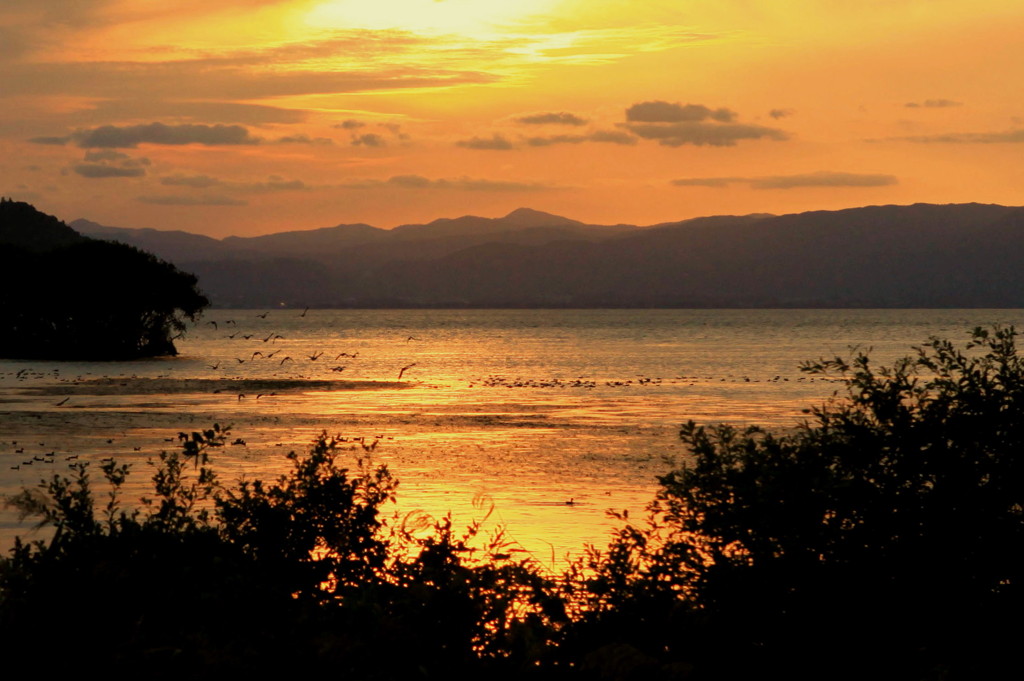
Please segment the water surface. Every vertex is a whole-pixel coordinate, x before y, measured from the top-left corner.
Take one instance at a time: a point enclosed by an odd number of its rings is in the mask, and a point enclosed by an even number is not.
[[[231,423],[233,436],[246,442],[217,451],[214,462],[224,480],[274,476],[286,468],[285,451],[305,448],[321,430],[344,438],[353,460],[373,444],[373,461],[387,464],[400,481],[397,513],[419,510],[438,516],[450,511],[464,525],[494,503],[489,525],[504,524],[510,537],[547,564],[591,541],[603,545],[613,524],[606,516],[607,509],[641,511],[656,489],[656,477],[686,458],[676,436],[683,421],[792,428],[805,416],[803,410],[830,398],[842,384],[799,371],[801,361],[850,354],[850,347],[869,349],[878,362],[890,362],[933,335],[962,341],[972,326],[1021,323],[1020,310],[492,310],[453,311],[213,310],[179,342],[179,357],[118,363],[0,361],[0,493],[9,493],[67,468],[69,455],[92,461],[111,455],[134,464],[136,498],[150,474],[147,461],[175,444],[177,432]],[[10,511],[0,517],[0,539],[7,545],[20,526]]]

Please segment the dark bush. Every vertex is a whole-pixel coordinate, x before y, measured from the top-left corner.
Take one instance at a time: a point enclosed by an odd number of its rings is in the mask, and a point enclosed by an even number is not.
[[[44,654],[54,646],[57,631],[61,655],[50,668],[91,666],[122,674],[140,669],[159,677],[329,670],[349,679],[435,678],[456,671],[509,675],[527,667],[538,646],[545,646],[551,621],[563,616],[549,582],[528,562],[514,562],[496,542],[478,548],[486,555],[474,560],[468,543],[479,527],[460,537],[445,519],[425,534],[388,526],[382,514],[397,484],[385,467],[346,469],[336,463],[336,442],[322,434],[306,456],[291,455],[293,471],[271,483],[253,481],[230,488],[219,485],[206,460],[209,449],[223,444],[226,432],[216,428],[202,433],[182,434],[183,452],[163,455],[153,479],[156,495],[131,512],[121,509],[118,492],[128,468],[107,462],[102,473],[112,492],[106,505],[99,509],[85,464],[71,480],[58,476],[12,500],[22,511],[39,515],[56,530],[51,541],[17,546],[10,558],[0,561],[0,640],[23,655]]]
[[[69,669],[85,663],[120,673],[142,667],[159,676],[326,669],[350,679],[400,679],[485,674],[490,678],[681,679],[999,679],[1017,665],[1024,572],[1024,363],[1016,353],[1014,329],[975,330],[965,349],[935,339],[892,367],[875,369],[865,354],[808,364],[805,370],[839,378],[847,393],[812,411],[803,426],[785,434],[686,424],[680,435],[693,454],[687,465],[664,476],[646,524],[625,523],[606,551],[592,550],[561,579],[547,578],[530,561],[515,561],[499,538],[472,552],[479,524],[459,535],[445,518],[423,533],[381,515],[396,486],[386,468],[340,468],[334,440],[321,435],[307,456],[293,456],[294,470],[274,482],[222,487],[210,471],[205,454],[225,440],[219,429],[183,436],[183,452],[163,456],[154,478],[155,496],[136,511],[122,510],[117,493],[128,471],[110,462],[101,469],[113,495],[98,509],[84,465],[73,480],[58,477],[13,501],[56,527],[52,542],[20,546],[0,566],[0,641],[23,654],[46,654],[58,639]]]
[[[846,396],[811,411],[811,420],[794,432],[777,436],[757,428],[683,426],[681,436],[693,454],[690,463],[664,477],[647,526],[624,527],[608,551],[591,555],[591,575],[581,580],[588,609],[567,644],[578,661],[610,654],[635,660],[623,677],[642,670],[661,677],[732,678],[765,675],[787,678],[987,678],[1016,664],[1016,647],[1024,630],[1019,617],[1024,566],[1024,364],[1016,352],[1014,329],[976,330],[964,350],[937,338],[892,367],[875,370],[866,354],[808,364],[807,372],[836,375],[845,382]]]

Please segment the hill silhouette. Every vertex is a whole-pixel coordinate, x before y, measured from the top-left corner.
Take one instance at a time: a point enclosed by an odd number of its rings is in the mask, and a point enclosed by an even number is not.
[[[22,248],[34,252],[45,251],[82,242],[83,238],[80,234],[55,217],[39,212],[29,204],[0,197],[0,244],[11,247]]]
[[[148,248],[197,274],[217,305],[247,307],[276,305],[344,307],[1024,307],[1024,208],[984,204],[878,206],[785,215],[712,216],[650,226],[586,224],[569,218],[523,208],[497,219],[470,216],[382,229],[362,224],[224,240],[151,230],[116,229],[118,240]],[[110,238],[113,229],[76,221],[84,233]]]
[[[0,207],[0,358],[84,359],[116,360],[176,353],[173,340],[185,330],[185,319],[193,320],[209,301],[197,290],[195,277],[152,255],[131,246],[84,237],[54,217],[41,213],[29,204],[2,199]]]

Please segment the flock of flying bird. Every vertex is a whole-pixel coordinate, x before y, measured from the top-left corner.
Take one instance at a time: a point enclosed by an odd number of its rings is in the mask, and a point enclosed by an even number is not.
[[[274,330],[264,336],[251,333],[240,334],[235,319],[228,319],[221,322],[210,320],[204,324],[212,326],[215,331],[219,330],[220,324],[233,327],[235,331],[224,337],[228,339],[250,340],[255,339],[263,343],[272,345],[279,340],[285,340],[284,336]],[[283,366],[287,362],[297,360],[289,355],[284,355],[278,359],[281,349],[271,351],[255,350],[247,357],[234,357],[235,366],[259,360],[275,360],[279,366]],[[314,362],[330,356],[323,350],[316,350],[308,354],[304,354],[299,358]],[[340,352],[335,355],[332,362],[336,363],[343,358],[354,360],[358,357],[359,352]],[[400,367],[398,371],[397,380],[401,381],[407,371],[418,365],[414,362]],[[348,368],[348,364],[336,364],[329,367],[330,372],[341,373]],[[226,359],[207,365],[210,370],[219,370]],[[264,321],[270,313],[266,312],[255,316]],[[307,308],[298,316],[305,317],[309,309]],[[414,336],[409,336],[405,342],[417,340]]]
[[[269,362],[281,367],[290,362],[308,366],[305,362],[318,363],[328,371],[341,374],[361,355],[358,351],[329,352],[324,349],[307,350],[299,354],[293,344],[282,343],[286,347],[274,347],[278,341],[286,341],[285,336],[275,331],[259,333],[242,333],[235,319],[211,320],[202,323],[219,333],[221,325],[232,331],[223,338],[234,341],[253,341],[256,348],[240,356],[224,358],[206,365],[208,369],[215,371],[232,368],[242,371],[241,365]],[[633,379],[603,381],[599,382],[581,377],[576,379],[526,379],[492,375],[468,384],[496,388],[563,388],[592,389],[597,387],[656,386],[666,383],[717,381],[778,383],[791,380],[781,376],[759,379],[747,376],[731,377],[714,377],[680,376],[665,380],[659,377],[639,376]],[[38,449],[31,445],[26,453],[26,445],[13,441],[15,459],[8,459],[12,471],[37,464],[53,464],[62,457],[72,466],[78,465],[78,455],[64,455],[40,442]],[[84,380],[59,377],[59,369],[43,372],[32,369],[23,368],[7,375],[19,381],[57,378],[60,382]],[[402,381],[409,371],[418,366],[416,361],[398,367],[396,381]],[[53,404],[57,407],[75,407],[73,397],[68,395]],[[369,444],[356,437],[363,449],[371,452],[377,442]],[[268,391],[255,394],[255,400],[278,394]],[[270,311],[255,315],[260,320],[267,320]],[[404,342],[409,343],[420,339],[409,335]],[[237,393],[237,401],[241,402],[247,396],[243,393]],[[283,354],[288,347],[296,356]],[[816,379],[800,377],[798,381],[813,381]],[[240,439],[230,444],[246,444]],[[308,308],[298,316],[306,317]]]

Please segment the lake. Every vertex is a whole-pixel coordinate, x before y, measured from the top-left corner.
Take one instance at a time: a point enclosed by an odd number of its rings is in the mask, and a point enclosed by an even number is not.
[[[288,468],[285,452],[304,449],[322,431],[341,437],[353,460],[373,444],[372,461],[388,465],[399,481],[396,522],[413,511],[439,517],[451,511],[458,527],[491,511],[486,527],[505,526],[508,536],[543,563],[556,566],[588,542],[603,546],[615,524],[605,512],[627,509],[636,517],[657,490],[656,476],[685,461],[677,430],[684,421],[793,428],[806,410],[842,390],[842,382],[800,372],[801,361],[849,355],[852,345],[867,350],[879,363],[890,363],[934,335],[963,342],[974,325],[1022,324],[1022,310],[273,310],[209,310],[178,344],[178,357],[115,363],[52,362],[0,360],[0,493],[9,494],[67,469],[70,455],[95,461],[111,455],[134,466],[129,500],[145,491],[152,459],[162,450],[175,449],[177,433],[230,423],[231,437],[245,442],[215,451],[213,461],[222,481],[274,477]],[[8,547],[17,533],[32,537],[10,510],[0,514],[0,543]]]

